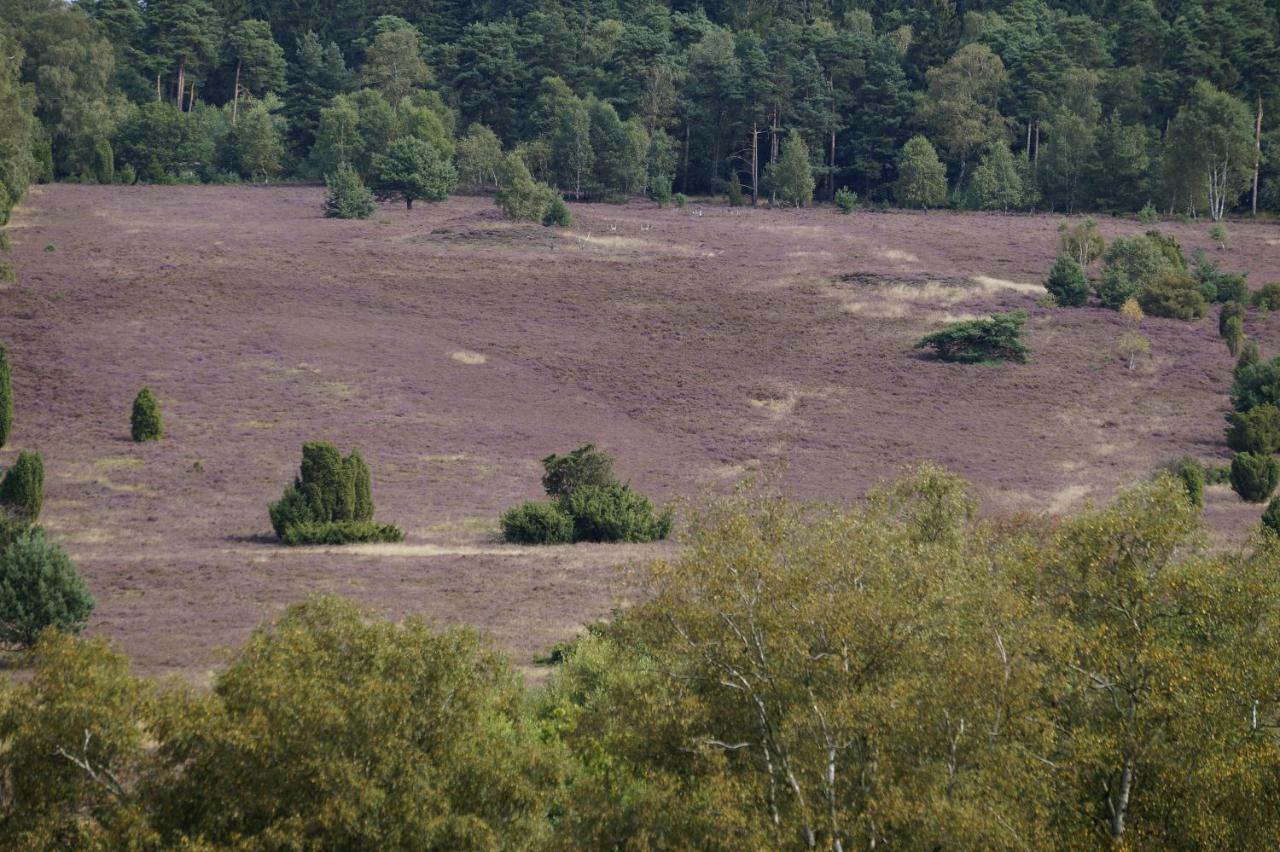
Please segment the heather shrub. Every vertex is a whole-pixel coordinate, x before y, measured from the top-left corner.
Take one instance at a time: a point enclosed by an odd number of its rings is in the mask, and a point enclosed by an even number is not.
[[[932,348],[941,360],[965,363],[980,363],[1002,360],[1024,362],[1029,351],[1022,341],[1023,328],[1027,315],[1023,310],[993,314],[987,319],[966,320],[952,323],[940,330],[925,336],[915,344],[915,349]]]
[[[1189,500],[1195,507],[1202,507],[1204,490],[1206,478],[1203,466],[1195,459],[1189,456],[1185,456],[1166,465],[1163,470],[1173,476],[1184,486]]]
[[[572,218],[567,205],[561,196],[557,195],[550,202],[542,218],[542,225],[549,227],[569,227],[572,223]]]
[[[1069,255],[1063,253],[1056,260],[1045,283],[1046,290],[1051,293],[1059,306],[1079,306],[1085,303],[1089,294],[1089,283],[1079,262]]]
[[[1273,456],[1244,452],[1234,455],[1231,463],[1230,480],[1233,490],[1243,499],[1249,502],[1261,503],[1270,499],[1280,479],[1280,462]]]
[[[547,494],[552,497],[563,497],[584,486],[595,486],[606,487],[616,484],[613,472],[613,458],[590,443],[564,454],[551,454],[541,460],[544,470],[542,484]]]
[[[1153,316],[1186,320],[1192,320],[1205,316],[1208,306],[1195,280],[1185,274],[1174,272],[1165,272],[1146,284],[1138,293],[1138,301],[1145,313]]]
[[[156,441],[163,437],[163,426],[162,417],[157,399],[149,388],[144,387],[135,398],[133,405],[131,419],[131,432],[134,442]]]
[[[348,163],[343,162],[339,164],[334,173],[325,175],[327,191],[323,206],[324,216],[329,218],[352,219],[367,219],[376,211],[376,204],[372,191],[365,185],[357,171]]]
[[[629,486],[615,483],[610,485],[582,485],[560,499],[558,507],[572,519],[574,541],[599,542],[643,542],[667,538],[670,532],[673,518],[670,508],[658,515],[647,497],[632,490]]]
[[[855,208],[857,203],[858,195],[846,187],[842,187],[836,191],[834,198],[834,202],[838,211],[843,214],[851,214]]]
[[[555,503],[530,501],[511,509],[502,516],[501,523],[504,539],[514,543],[535,545],[540,544],[559,544],[573,542],[574,523],[572,518]]]
[[[1273,310],[1280,309],[1280,282],[1273,282],[1265,285],[1253,294],[1252,301],[1254,306],[1268,310]]]
[[[1234,412],[1229,415],[1230,425],[1226,432],[1226,443],[1235,452],[1270,455],[1280,451],[1280,408],[1270,403],[1264,403],[1243,412]]]
[[[5,348],[0,344],[0,448],[6,444],[11,431],[14,414],[13,396],[11,378],[11,369],[7,360]]]
[[[326,442],[304,443],[299,475],[278,500],[268,507],[273,530],[285,544],[338,544],[373,541],[398,541],[404,539],[403,531],[391,525],[373,523],[374,510],[369,468],[355,449],[344,459],[333,444]]]
[[[65,551],[55,543],[48,540],[41,529],[33,527],[18,534],[0,553],[0,642],[12,646],[29,647],[43,630],[50,628],[76,633],[82,629],[94,606],[93,598]]]
[[[5,474],[0,483],[0,506],[9,514],[30,523],[38,519],[43,504],[44,478],[44,471],[41,457],[38,453],[22,451],[18,456],[14,464]]]

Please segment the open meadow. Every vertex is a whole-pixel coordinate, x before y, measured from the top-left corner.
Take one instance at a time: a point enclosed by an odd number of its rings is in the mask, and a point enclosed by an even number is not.
[[[1056,255],[1059,215],[734,209],[721,206],[573,205],[574,227],[564,231],[505,221],[489,199],[460,197],[410,210],[384,204],[368,222],[321,218],[321,188],[294,186],[45,186],[33,189],[9,226],[18,281],[0,293],[18,415],[1,467],[22,447],[41,451],[48,475],[43,523],[66,545],[98,602],[86,632],[111,638],[148,673],[177,673],[198,683],[265,618],[314,592],[341,592],[395,618],[410,614],[483,628],[524,665],[626,599],[623,565],[674,552],[675,544],[525,548],[499,543],[497,518],[506,507],[539,494],[540,457],[593,440],[615,455],[620,476],[663,503],[723,490],[756,471],[795,496],[848,502],[910,462],[931,458],[973,482],[988,513],[1058,513],[1100,499],[1184,453],[1219,464],[1231,458],[1222,438],[1233,360],[1218,334],[1216,312],[1194,323],[1148,317],[1140,325],[1153,354],[1130,371],[1116,350],[1125,322],[1115,310],[1039,308],[1043,280]],[[404,544],[284,548],[271,535],[266,508],[297,471],[300,444],[311,439],[359,447],[371,467],[379,517],[407,530]],[[1028,310],[1029,362],[976,367],[936,362],[911,347],[944,321],[1014,308]],[[1252,287],[1280,279],[1280,226],[1232,222],[1230,251],[1212,245],[1206,223],[1161,225],[1190,251],[1205,248],[1229,271],[1249,272]],[[1207,524],[1223,541],[1241,542],[1260,511],[1219,485],[1206,492]],[[144,384],[156,391],[166,416],[166,440],[138,445],[129,439],[129,403]],[[1280,317],[1253,312],[1246,331],[1270,357],[1280,337]],[[1100,222],[1107,238],[1146,230],[1131,218]]]

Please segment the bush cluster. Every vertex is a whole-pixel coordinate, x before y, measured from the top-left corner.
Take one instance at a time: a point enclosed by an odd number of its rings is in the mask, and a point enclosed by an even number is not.
[[[1206,471],[1199,461],[1189,456],[1185,456],[1165,466],[1164,471],[1172,476],[1182,484],[1186,491],[1188,499],[1194,507],[1202,507],[1204,502],[1204,490],[1206,483]]]
[[[914,345],[916,349],[931,348],[941,360],[965,363],[983,363],[1001,360],[1024,362],[1029,352],[1022,339],[1027,315],[1025,310],[992,314],[988,319],[965,320],[952,323],[940,330],[925,336]]]
[[[273,530],[283,542],[290,545],[311,544],[338,544],[375,541],[388,542],[401,541],[405,535],[397,526],[373,523],[374,506],[372,498],[370,470],[356,449],[344,459],[333,444],[326,442],[310,442],[303,445],[300,473],[292,484],[286,488],[280,500],[268,507]]]
[[[674,514],[669,508],[659,514],[648,499],[613,477],[613,459],[591,443],[564,454],[552,454],[542,460],[544,471],[542,483],[550,501],[524,503],[506,512],[500,520],[504,538],[509,542],[523,544],[559,544],[575,542],[642,542],[664,539],[670,535]]]
[[[1206,301],[1223,303],[1234,302],[1245,302],[1248,298],[1247,276],[1241,274],[1225,273],[1220,270],[1216,261],[1212,259],[1201,249],[1197,249],[1193,256],[1190,272],[1200,286]]]

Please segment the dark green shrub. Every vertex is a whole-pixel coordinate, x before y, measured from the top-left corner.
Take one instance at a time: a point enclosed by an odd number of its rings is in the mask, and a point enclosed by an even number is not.
[[[1244,412],[1234,412],[1228,417],[1231,424],[1226,433],[1226,442],[1231,449],[1237,452],[1270,455],[1280,451],[1280,408],[1273,404],[1267,403],[1252,408]]]
[[[1113,240],[1103,253],[1104,266],[1101,278],[1096,286],[1096,291],[1105,306],[1118,310],[1127,299],[1134,296],[1162,273],[1176,268],[1175,264],[1166,256],[1164,243],[1144,235],[1127,238],[1121,237]]]
[[[22,532],[0,552],[0,641],[11,646],[26,647],[33,643],[43,629],[52,628],[77,633],[83,628],[95,605],[91,594],[66,553],[56,544],[47,540],[42,530],[33,527]]]
[[[993,314],[987,319],[966,320],[952,323],[941,330],[925,336],[915,344],[915,349],[932,348],[941,360],[965,363],[980,363],[1001,360],[1024,362],[1029,351],[1022,341],[1023,328],[1027,315],[1023,310]]]
[[[93,166],[94,176],[99,184],[109,185],[115,183],[114,152],[110,142],[106,139],[100,139],[93,148]]]
[[[733,207],[739,207],[744,206],[745,201],[740,181],[736,172],[732,172],[726,184],[726,193],[728,206]]]
[[[557,194],[550,202],[542,218],[542,225],[549,227],[569,227],[572,223],[572,218],[566,202]]]
[[[1190,277],[1184,274],[1165,272],[1150,282],[1138,293],[1138,301],[1144,312],[1152,316],[1186,320],[1192,320],[1205,316],[1208,306],[1197,283]]]
[[[574,529],[573,519],[554,503],[530,501],[511,509],[502,516],[501,523],[504,539],[508,542],[533,545],[569,543],[573,541]]]
[[[1280,282],[1273,282],[1265,285],[1252,295],[1252,301],[1254,306],[1268,310],[1273,310],[1280,309]]]
[[[125,164],[120,170],[118,174],[119,182],[124,185],[131,185],[137,182],[137,174],[132,164]]]
[[[1233,357],[1238,356],[1245,340],[1243,325],[1240,317],[1232,317],[1227,320],[1225,334],[1223,335],[1228,347],[1229,352]]]
[[[1222,273],[1216,280],[1216,293],[1211,300],[1219,302],[1245,302],[1248,298],[1248,286],[1246,276],[1242,274]]]
[[[617,483],[608,486],[584,485],[559,499],[559,509],[572,518],[574,541],[598,542],[643,542],[667,538],[673,525],[671,509],[657,515],[649,499],[626,486]]]
[[[1227,324],[1230,319],[1235,318],[1240,319],[1242,323],[1247,313],[1247,309],[1243,303],[1236,301],[1232,301],[1223,305],[1219,317],[1219,331],[1221,336],[1225,337],[1227,330]]]
[[[1195,507],[1203,507],[1203,496],[1206,479],[1204,468],[1197,460],[1189,456],[1185,456],[1166,465],[1164,470],[1179,480],[1186,490],[1188,498]]]
[[[44,471],[41,457],[38,453],[22,451],[18,456],[14,464],[5,474],[0,483],[0,506],[13,515],[28,522],[35,522],[38,518],[43,504],[44,478]]]
[[[1280,407],[1280,357],[1267,362],[1255,362],[1245,363],[1246,356],[1250,355],[1250,348],[1246,345],[1235,370],[1231,396],[1232,406],[1235,411],[1247,411],[1262,404],[1271,403]]]
[[[157,399],[149,388],[144,387],[138,394],[134,400],[131,418],[131,432],[134,442],[154,441],[159,440],[163,435],[163,422]]]
[[[1206,485],[1230,485],[1230,464],[1223,465],[1207,465],[1203,466]]]
[[[547,494],[552,497],[567,496],[580,487],[587,486],[609,487],[616,484],[613,472],[613,458],[592,444],[586,444],[566,454],[551,454],[541,460],[544,470],[542,484]]]
[[[1147,231],[1144,236],[1153,243],[1173,269],[1178,272],[1185,272],[1187,267],[1185,257],[1179,242],[1171,235],[1166,235],[1158,230],[1153,229]]]
[[[1045,283],[1045,287],[1054,297],[1059,306],[1079,306],[1085,303],[1089,294],[1089,283],[1083,269],[1077,261],[1064,253],[1057,258]]]
[[[1236,376],[1245,368],[1260,362],[1260,352],[1256,343],[1246,339],[1241,349],[1235,369]]]
[[[687,196],[683,193],[677,193],[672,196],[672,201],[677,208],[682,209],[686,207],[688,202]]]
[[[1137,295],[1139,288],[1138,284],[1122,270],[1112,267],[1104,267],[1101,277],[1094,284],[1095,292],[1104,306],[1117,310],[1127,301]]]
[[[396,527],[372,523],[374,511],[369,468],[355,449],[345,460],[333,444],[326,442],[309,442],[304,445],[299,475],[278,500],[269,506],[269,514],[275,534],[287,543],[314,543],[339,544],[348,541],[398,541],[404,536]]]
[[[397,526],[369,521],[345,520],[347,521],[313,522],[296,524],[287,528],[281,540],[288,546],[313,545],[340,545],[356,543],[392,543],[404,540],[404,532]]]
[[[37,138],[32,140],[32,153],[35,164],[35,168],[32,176],[36,183],[45,184],[54,181],[54,171],[52,145],[51,141],[43,138]]]
[[[1280,498],[1273,498],[1269,502],[1261,517],[1261,521],[1264,528],[1275,534],[1280,535]]]
[[[1159,215],[1155,208],[1150,201],[1147,201],[1137,214],[1138,221],[1143,224],[1155,224],[1159,219]]]
[[[1242,452],[1234,456],[1231,465],[1230,480],[1233,490],[1244,500],[1257,503],[1264,502],[1270,499],[1280,479],[1280,462],[1272,456]]]
[[[0,448],[6,444],[11,431],[14,414],[14,408],[10,366],[7,360],[6,353],[4,346],[0,344]]]
[[[834,202],[838,211],[843,214],[851,214],[856,207],[858,196],[846,187],[842,187],[836,191],[834,198]]]
[[[366,187],[360,176],[352,166],[344,162],[339,164],[334,173],[325,175],[327,191],[323,206],[324,216],[328,218],[353,219],[368,219],[376,209],[376,203],[372,191]]]

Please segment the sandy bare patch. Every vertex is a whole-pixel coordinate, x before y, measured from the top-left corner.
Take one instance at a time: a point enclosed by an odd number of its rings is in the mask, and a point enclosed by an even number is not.
[[[1055,514],[1062,514],[1076,505],[1091,491],[1091,487],[1084,485],[1070,485],[1050,494],[1048,512]]]
[[[870,318],[885,319],[895,319],[907,317],[909,310],[905,304],[890,302],[860,302],[856,301],[843,303],[842,309],[852,315]]]
[[[945,311],[932,313],[929,317],[929,322],[937,324],[948,324],[957,322],[973,320],[981,318],[980,315],[966,312],[955,312]]]
[[[598,235],[589,232],[586,234],[570,233],[564,236],[577,241],[586,246],[633,253],[658,254],[682,257],[716,257],[720,252],[704,250],[684,244],[659,242],[614,234]]]
[[[807,258],[830,259],[834,259],[834,254],[828,251],[821,250],[819,251],[790,251],[785,254],[786,258]]]
[[[120,456],[114,456],[110,457],[104,457],[94,461],[95,467],[106,470],[119,469],[134,469],[142,467],[144,464],[143,460],[137,458]]]
[[[897,249],[886,249],[879,252],[880,256],[888,260],[909,263],[918,263],[920,259],[916,255],[906,251]]]
[[[1020,293],[1037,294],[1045,292],[1045,288],[1040,284],[1018,282],[982,275],[971,276],[971,280],[986,291],[1012,290]]]
[[[481,365],[486,363],[487,359],[485,355],[475,352],[467,350],[461,350],[451,353],[450,357],[457,362],[468,365]]]
[[[750,403],[753,407],[766,410],[772,413],[780,415],[792,414],[799,400],[798,394],[788,392],[785,396],[780,397],[774,396],[761,396],[750,399]]]

